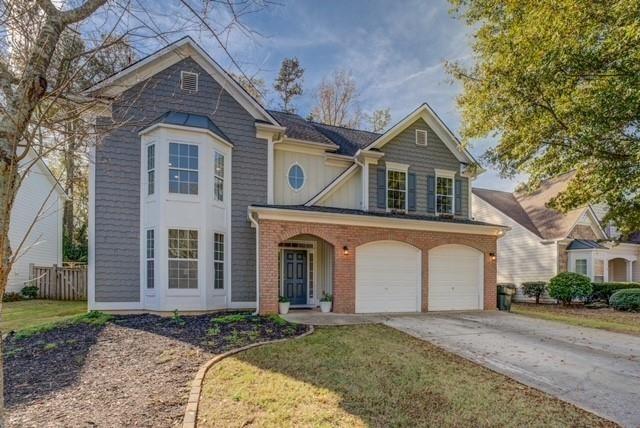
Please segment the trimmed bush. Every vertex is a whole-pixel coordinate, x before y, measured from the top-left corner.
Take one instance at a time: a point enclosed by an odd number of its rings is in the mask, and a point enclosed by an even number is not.
[[[586,276],[577,273],[569,272],[563,272],[553,277],[549,282],[548,291],[550,296],[558,300],[564,304],[570,304],[574,299],[585,298],[592,294],[592,285],[590,279]]]
[[[597,300],[601,300],[608,301],[612,294],[619,290],[624,289],[633,289],[640,288],[640,283],[630,282],[602,282],[598,283],[592,283],[593,291],[591,295],[589,300],[593,301]]]
[[[633,288],[631,289],[624,289],[616,291],[610,298],[610,305],[615,309],[621,311],[640,311],[640,288]]]
[[[536,304],[539,304],[540,298],[545,292],[547,288],[547,283],[543,281],[533,281],[529,282],[523,282],[522,284],[523,292],[526,296],[530,297],[534,297]]]
[[[21,291],[21,295],[26,299],[34,299],[38,296],[38,292],[39,288],[36,286],[24,286]]]

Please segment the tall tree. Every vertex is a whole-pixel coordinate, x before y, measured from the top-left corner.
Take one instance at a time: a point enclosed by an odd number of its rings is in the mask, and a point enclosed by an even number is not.
[[[282,61],[278,76],[273,85],[280,98],[280,103],[279,107],[284,111],[293,113],[296,109],[292,104],[293,99],[297,96],[302,95],[303,91],[302,84],[303,82],[304,70],[300,65],[299,60],[295,57],[291,58],[286,58]]]
[[[389,123],[391,119],[390,108],[383,109],[374,110],[370,115],[365,113],[364,118],[372,132],[381,132],[385,130]]]
[[[624,233],[640,229],[640,170],[640,45],[640,2],[627,0],[586,2],[579,0],[527,0],[512,2],[497,1],[451,0],[455,14],[466,21],[475,33],[473,45],[474,65],[449,64],[450,72],[463,83],[463,92],[458,100],[463,120],[461,133],[464,141],[491,136],[500,137],[497,145],[486,153],[485,158],[507,176],[520,172],[530,174],[530,187],[534,188],[542,179],[572,170],[578,172],[566,190],[549,203],[560,210],[568,210],[590,202],[606,202],[611,208],[607,219],[615,221]]]
[[[312,111],[312,115],[315,120],[329,125],[350,127],[355,128],[359,127],[362,120],[362,113],[357,99],[358,97],[357,86],[350,71],[344,70],[338,70],[323,79],[316,92],[316,103]]]
[[[234,73],[230,73],[231,76],[255,99],[262,104],[266,97],[266,85],[264,79],[253,76],[247,76]]]

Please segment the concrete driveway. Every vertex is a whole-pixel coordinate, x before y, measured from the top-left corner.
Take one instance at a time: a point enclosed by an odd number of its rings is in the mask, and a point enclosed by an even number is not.
[[[421,338],[528,385],[537,388],[578,406],[629,427],[640,427],[640,337],[566,325],[512,314],[492,312],[456,313],[384,317],[384,323],[416,337]]]

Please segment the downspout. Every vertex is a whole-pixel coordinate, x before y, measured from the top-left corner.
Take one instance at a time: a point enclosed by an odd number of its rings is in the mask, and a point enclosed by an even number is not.
[[[260,297],[260,288],[259,286],[260,282],[259,251],[260,240],[259,225],[258,221],[254,218],[253,213],[249,210],[248,216],[251,222],[254,226],[256,230],[256,309],[253,315],[257,315],[259,313]]]

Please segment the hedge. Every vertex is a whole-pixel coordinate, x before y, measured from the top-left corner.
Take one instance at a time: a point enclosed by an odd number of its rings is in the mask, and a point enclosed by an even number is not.
[[[592,283],[593,290],[589,300],[593,301],[598,300],[603,300],[608,301],[613,293],[619,290],[624,289],[635,289],[640,288],[640,283],[632,282],[598,282],[596,283]]]
[[[610,303],[613,308],[617,310],[624,311],[640,311],[640,289],[636,288],[631,289],[624,289],[616,291],[610,298]]]

